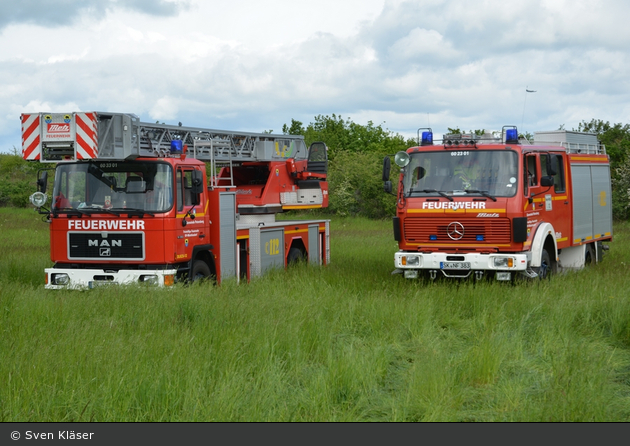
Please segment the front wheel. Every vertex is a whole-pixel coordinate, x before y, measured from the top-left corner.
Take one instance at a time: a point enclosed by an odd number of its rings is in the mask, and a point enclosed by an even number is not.
[[[209,279],[211,276],[211,272],[209,267],[205,261],[199,260],[194,261],[190,276],[190,282],[195,282]]]
[[[537,273],[540,280],[544,280],[549,278],[552,274],[556,272],[555,262],[552,261],[550,256],[547,250],[543,248],[541,256],[541,265],[533,270]]]

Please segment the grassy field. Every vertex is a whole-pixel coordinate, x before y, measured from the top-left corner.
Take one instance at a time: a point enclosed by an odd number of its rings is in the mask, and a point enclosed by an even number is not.
[[[331,227],[331,266],[319,268],[305,265],[271,273],[248,284],[225,283],[219,287],[205,285],[170,289],[136,288],[101,288],[83,292],[49,291],[43,289],[43,269],[50,265],[47,226],[33,210],[0,208],[0,421],[560,421],[630,421],[630,244],[630,224],[615,224],[615,238],[603,263],[580,272],[555,276],[550,281],[513,284],[490,282],[413,282],[391,274],[395,249],[390,222],[332,218]]]

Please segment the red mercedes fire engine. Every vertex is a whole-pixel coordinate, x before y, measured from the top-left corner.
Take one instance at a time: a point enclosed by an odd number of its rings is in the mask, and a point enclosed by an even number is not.
[[[418,146],[396,154],[394,160],[400,171],[398,182],[396,215],[393,220],[394,236],[400,246],[394,257],[396,273],[402,273],[406,278],[429,277],[465,278],[474,275],[478,279],[488,275],[499,280],[510,280],[516,277],[545,277],[551,272],[582,268],[586,263],[599,262],[607,246],[602,243],[612,240],[612,220],[611,183],[609,159],[595,134],[565,131],[535,132],[533,143],[519,137],[515,126],[505,126],[499,135],[445,135],[440,144],[434,143],[431,129],[418,129]],[[391,192],[393,187],[389,177],[391,162],[386,156],[383,173],[386,191]]]

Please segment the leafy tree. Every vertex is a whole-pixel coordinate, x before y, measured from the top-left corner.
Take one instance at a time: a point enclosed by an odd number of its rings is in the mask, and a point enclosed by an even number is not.
[[[26,161],[14,149],[14,154],[0,154],[0,206],[29,207],[29,196],[37,190],[36,187],[37,171],[42,167],[39,163],[30,163]]]
[[[583,121],[578,125],[577,131],[593,133],[597,134],[599,141],[606,146],[606,151],[610,158],[612,167],[615,168],[627,158],[630,147],[630,124],[624,125],[620,123],[611,125],[609,121],[605,121],[593,119],[589,122]]]
[[[621,123],[613,124],[607,121],[593,119],[589,122],[583,121],[578,125],[577,131],[594,133],[597,134],[599,140],[606,148],[606,153],[609,154],[611,165],[613,217],[617,219],[630,219],[630,125]]]
[[[303,135],[305,134],[305,130],[303,126],[302,122],[293,119],[291,120],[291,124],[292,125],[288,126],[284,123],[282,130],[283,134],[294,135]]]
[[[328,153],[329,165],[328,177],[329,189],[329,212],[345,215],[362,215],[374,218],[383,218],[394,214],[395,197],[384,193],[381,177],[383,159],[385,155],[391,155],[416,144],[415,140],[405,140],[403,136],[392,132],[370,121],[365,125],[358,124],[349,119],[334,114],[330,116],[319,115],[315,117],[314,121],[305,127],[302,122],[292,119],[290,125],[283,125],[283,133],[304,135],[307,146],[316,141],[324,141],[329,149]]]

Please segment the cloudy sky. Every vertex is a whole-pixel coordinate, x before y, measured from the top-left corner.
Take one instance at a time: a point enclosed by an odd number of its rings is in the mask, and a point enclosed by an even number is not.
[[[431,127],[437,135],[449,128],[499,130],[504,125],[517,125],[521,131],[554,130],[563,125],[570,130],[593,118],[630,124],[630,2],[619,0],[523,0],[519,1],[485,0],[474,2],[459,0],[230,0],[59,0],[48,2],[38,0],[0,1],[0,153],[21,150],[20,113],[33,112],[107,111],[136,113],[142,121],[231,130],[280,132],[294,118],[308,125],[316,116],[337,114],[363,125],[370,121],[407,137],[415,137],[418,127]]]

